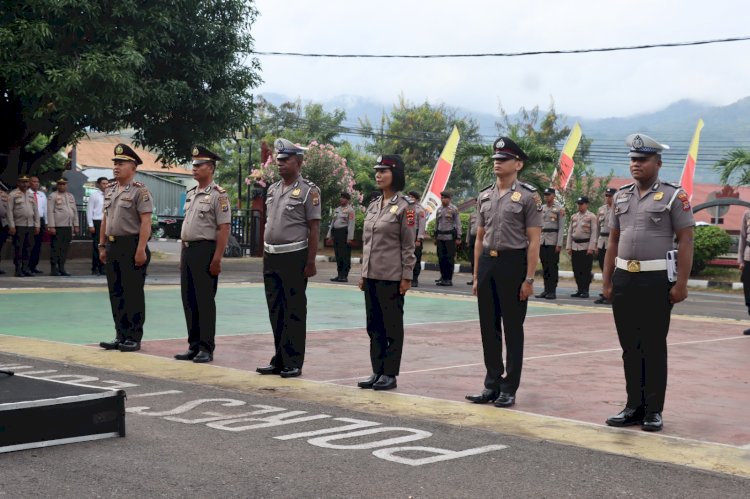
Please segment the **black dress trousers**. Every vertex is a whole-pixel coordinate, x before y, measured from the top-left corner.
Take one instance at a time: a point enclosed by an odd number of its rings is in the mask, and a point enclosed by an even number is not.
[[[544,291],[548,293],[555,293],[558,284],[559,276],[559,260],[560,254],[556,250],[556,245],[540,245],[540,258],[543,269]]]
[[[365,278],[364,282],[365,286],[366,322],[367,331],[370,341],[370,354],[373,373],[382,375],[395,376],[399,375],[404,339],[403,313],[404,307],[404,295],[400,295],[400,281],[375,280]]]
[[[30,253],[34,243],[34,227],[22,226],[16,226],[16,232],[13,236],[14,254],[14,264],[18,266],[29,265]]]
[[[573,250],[571,259],[574,275],[578,291],[588,293],[592,278],[593,254],[588,254],[586,250]]]
[[[454,265],[456,250],[456,243],[454,239],[449,240],[436,240],[437,248],[437,252],[439,260],[439,265],[441,277],[444,280],[452,281],[454,270]]]
[[[108,241],[106,245],[107,262],[106,267],[111,308],[118,340],[123,341],[129,339],[138,342],[142,341],[145,319],[145,302],[144,285],[151,254],[146,246],[146,261],[144,265],[136,268],[134,260],[139,236],[118,236],[116,241]]]
[[[351,266],[351,248],[347,242],[348,230],[347,226],[342,228],[336,228],[332,229],[332,235],[338,275],[345,277],[349,274]]]
[[[423,245],[421,244],[419,245],[415,245],[415,250],[414,255],[415,253],[416,260],[413,271],[413,281],[417,281],[421,272],[421,261],[423,249]]]
[[[526,276],[526,267],[527,257],[525,249],[501,251],[497,257],[489,256],[486,251],[480,256],[477,277],[478,308],[486,372],[485,388],[515,395],[520,383],[523,360],[524,330],[523,325],[527,311],[528,301],[520,301],[519,296],[520,290]],[[503,332],[507,351],[505,365],[503,361]]]
[[[50,253],[50,262],[53,267],[57,266],[63,269],[66,262],[69,248],[72,238],[72,227],[57,227],[55,230],[55,234],[51,236]]]
[[[597,255],[598,263],[600,270],[603,272],[605,257],[606,259],[606,251],[608,251],[604,248],[599,248],[598,251]]]
[[[38,234],[33,234],[33,227],[31,232],[32,241],[29,258],[29,269],[36,270],[39,262],[41,253],[42,239],[45,232],[47,228],[45,219],[40,216],[40,229]]]
[[[672,284],[668,281],[666,271],[657,271],[632,273],[616,268],[612,279],[613,287],[612,305],[614,318],[622,353],[627,393],[627,408],[643,408],[647,412],[659,412],[663,410],[667,380],[667,336],[669,328],[672,306],[669,301],[669,294]]]
[[[188,242],[188,247],[183,246],[181,254],[181,295],[188,333],[189,349],[194,351],[203,350],[213,353],[215,346],[216,314],[215,296],[218,284],[218,276],[212,276],[208,270],[216,248],[216,241]]]
[[[743,284],[743,288],[746,306],[748,310],[748,314],[750,314],[750,261],[744,261],[744,265],[741,276],[741,281]]]
[[[98,244],[101,228],[101,220],[93,220],[95,232],[91,235],[92,239],[92,255],[91,272],[100,272],[104,267],[99,258]]]
[[[279,369],[288,368],[303,368],[305,349],[307,306],[306,293],[307,279],[304,274],[308,251],[304,250],[280,254],[272,254],[264,252],[263,268],[264,284],[269,316],[274,336],[275,354],[269,363]]]

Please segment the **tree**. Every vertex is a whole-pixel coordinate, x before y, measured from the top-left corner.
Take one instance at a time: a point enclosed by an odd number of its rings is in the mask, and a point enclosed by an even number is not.
[[[4,124],[0,137],[0,176],[12,184],[19,173],[35,173],[42,163],[66,145],[73,143],[87,130],[112,131],[124,128],[136,129],[132,140],[138,145],[157,150],[164,161],[187,160],[193,143],[208,143],[227,136],[244,125],[250,110],[250,92],[259,82],[257,59],[247,59],[254,45],[250,30],[257,13],[251,2],[240,0],[183,0],[179,2],[107,2],[103,0],[33,0],[25,2],[6,2],[0,20],[0,116]],[[37,151],[29,146],[41,135],[48,137],[46,145]]]
[[[715,164],[714,169],[721,171],[721,182],[724,184],[729,184],[731,179],[735,185],[750,185],[750,151],[744,150],[739,148],[731,151]]]

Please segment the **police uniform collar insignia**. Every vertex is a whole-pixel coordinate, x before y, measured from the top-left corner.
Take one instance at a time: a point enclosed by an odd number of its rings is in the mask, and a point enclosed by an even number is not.
[[[393,204],[397,202],[398,198],[398,194],[397,194],[393,196],[389,202],[391,204]]]
[[[658,189],[659,185],[660,185],[658,181],[652,186],[651,190],[654,191],[656,191]]]
[[[212,185],[208,185],[203,191],[206,193],[209,193],[211,190],[212,189]]]

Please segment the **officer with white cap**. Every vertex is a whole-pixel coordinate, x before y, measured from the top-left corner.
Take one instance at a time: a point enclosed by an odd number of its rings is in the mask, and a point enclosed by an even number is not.
[[[276,159],[282,179],[269,187],[266,195],[267,219],[264,234],[263,276],[270,322],[273,330],[275,352],[269,364],[255,369],[258,373],[266,375],[279,374],[282,378],[301,376],[305,350],[307,306],[306,293],[307,280],[316,274],[315,258],[319,240],[319,230],[321,215],[321,200],[319,188],[312,182],[303,178],[301,172],[305,148],[279,137],[275,143]]]
[[[630,172],[636,182],[622,186],[614,197],[614,211],[609,221],[609,240],[604,269],[603,295],[612,304],[615,323],[623,355],[627,400],[625,408],[618,414],[607,419],[606,423],[611,426],[641,425],[644,431],[660,431],[663,426],[662,414],[667,380],[667,337],[673,305],[684,300],[688,295],[687,282],[692,265],[694,220],[688,195],[680,186],[661,181],[658,176],[662,163],[661,153],[669,147],[643,134],[638,133],[627,136],[626,143],[630,150]],[[677,239],[676,277],[668,272],[667,253],[673,251],[675,235]]]

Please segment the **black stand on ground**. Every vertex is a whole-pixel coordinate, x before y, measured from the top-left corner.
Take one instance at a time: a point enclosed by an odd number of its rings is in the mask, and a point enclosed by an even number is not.
[[[13,376],[14,374],[14,372],[12,371],[4,370],[0,370],[0,374],[3,374],[9,376]]]

